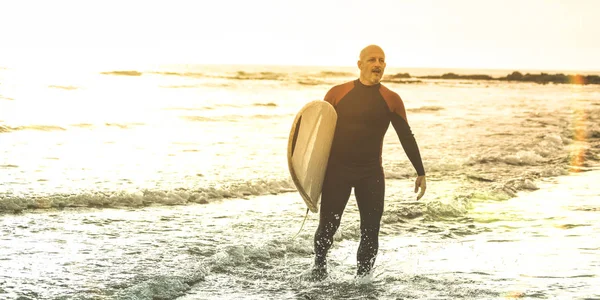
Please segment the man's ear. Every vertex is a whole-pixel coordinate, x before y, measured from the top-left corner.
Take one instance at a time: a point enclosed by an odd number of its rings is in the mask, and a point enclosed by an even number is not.
[[[358,68],[361,69],[362,69],[362,61],[360,60],[358,60],[357,63]]]

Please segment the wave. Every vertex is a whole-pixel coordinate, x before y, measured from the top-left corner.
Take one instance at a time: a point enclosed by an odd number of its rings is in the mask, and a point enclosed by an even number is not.
[[[445,108],[438,106],[424,106],[422,107],[414,108],[410,108],[406,109],[407,111],[412,112],[418,113],[421,112],[436,112],[442,110],[446,109]]]
[[[268,80],[281,81],[285,80],[289,78],[289,74],[285,73],[267,72],[254,72],[238,71],[234,74],[209,74],[194,72],[185,72],[181,73],[177,72],[149,72],[149,74],[153,74],[167,76],[176,76],[194,78],[211,78],[235,80]],[[183,88],[198,87],[194,85],[174,85],[172,86],[165,86],[171,88]]]
[[[530,150],[520,150],[515,153],[508,154],[502,153],[490,152],[472,155],[468,158],[467,165],[481,164],[498,162],[505,163],[509,165],[524,166],[534,166],[550,162],[552,161],[551,156],[556,153],[560,153],[565,149],[563,138],[557,134],[549,134],[544,136],[542,140],[537,145],[533,145]]]
[[[232,76],[224,76],[224,78],[238,80],[275,80],[279,81],[288,78],[288,74],[283,73],[269,72],[261,72],[251,73],[243,71],[238,71],[236,75]]]
[[[76,124],[72,124],[71,126],[81,128],[90,128],[94,127],[94,125],[89,123],[80,123]]]
[[[0,168],[6,168],[4,169],[13,168],[18,168],[18,165],[7,164],[5,165],[0,165]]]
[[[73,86],[65,86],[55,85],[51,85],[47,87],[57,89],[70,90],[74,90],[79,89],[79,87]]]
[[[181,118],[188,121],[197,122],[217,122],[225,120],[221,117],[219,118],[215,118],[200,116],[180,116],[180,118]]]
[[[172,205],[205,204],[227,198],[245,198],[249,196],[254,196],[283,193],[297,191],[292,180],[280,180],[264,180],[227,184],[220,187],[211,187],[192,189],[179,188],[172,190],[145,190],[98,192],[89,192],[72,195],[58,194],[45,196],[23,197],[7,195],[0,197],[0,212],[16,213],[31,209],[58,209],[74,207],[101,207],[105,208],[114,207],[142,207],[156,205]]]
[[[301,85],[312,86],[328,84],[330,83],[321,80],[313,79],[307,78],[309,79],[301,79],[297,80],[297,83]]]
[[[290,115],[284,115],[262,114],[256,114],[252,115],[226,115],[214,117],[198,116],[180,116],[183,120],[194,122],[237,122],[241,120],[271,119],[286,117]]]
[[[65,131],[66,129],[62,127],[53,125],[29,125],[13,127],[8,126],[0,125],[0,133],[27,130],[48,131]]]
[[[117,287],[114,288],[119,291],[114,296],[120,299],[174,299],[184,295],[188,291],[192,288],[193,285],[205,280],[206,275],[205,270],[202,266],[197,266],[196,268],[187,271],[190,274],[180,275],[164,275],[154,276],[133,285],[124,289]]]
[[[144,123],[105,123],[104,125],[107,127],[116,127],[122,129],[128,129],[132,127],[138,126],[142,126],[147,125]]]
[[[544,84],[552,83],[563,84],[600,84],[600,76],[596,75],[565,74],[561,73],[551,74],[545,73],[533,74],[527,73],[523,74],[517,70],[505,76],[496,77],[485,74],[470,74],[464,75],[453,73],[445,73],[441,75],[428,75],[414,76],[408,73],[398,73],[384,76],[382,82],[396,83],[401,84],[416,84],[424,82],[420,79],[429,80],[438,80],[436,79],[448,80],[487,81],[510,82],[530,82]],[[146,73],[164,76],[174,76],[194,78],[218,78],[232,80],[260,80],[283,81],[295,81],[299,84],[304,85],[315,85],[325,84],[327,83],[320,79],[333,78],[357,77],[357,73],[349,72],[324,70],[317,73],[308,72],[301,74],[289,72],[274,72],[270,71],[252,72],[240,70],[234,73],[214,73],[190,72],[158,71],[146,72],[135,70],[114,70],[116,71],[100,72],[106,75],[131,76],[140,76]],[[194,87],[185,85],[175,85],[170,87]]]
[[[197,78],[219,78],[233,80],[271,80],[275,81],[296,80],[299,84],[310,85],[323,84],[327,82],[318,79],[318,78],[339,77],[352,77],[356,74],[349,72],[321,71],[320,73],[314,74],[304,75],[305,78],[299,79],[292,73],[270,72],[271,71],[251,72],[239,70],[234,74],[220,73],[222,74],[215,73],[183,72],[148,72],[149,74],[153,74],[167,76],[175,76]],[[119,73],[113,75],[128,75],[127,72],[136,72],[142,74],[137,71],[115,71]]]
[[[67,131],[68,129],[64,127],[55,125],[28,125],[13,127],[4,125],[0,125],[0,133],[5,133],[17,131],[30,130],[43,131],[47,132],[58,131]],[[144,123],[136,122],[134,123],[104,123],[103,126],[109,127],[113,127],[121,129],[127,129],[138,126],[142,126],[147,125]],[[96,127],[97,125],[89,123],[78,123],[69,125],[70,127],[83,128],[87,129]]]
[[[132,70],[128,70],[130,71],[115,71],[101,72],[101,74],[105,75],[109,75],[126,76],[140,76],[144,73],[138,71]]]
[[[266,72],[251,72],[239,71],[234,74],[236,75],[226,74],[208,74],[192,72],[186,72],[182,73],[174,72],[149,72],[149,74],[154,74],[168,76],[175,76],[195,78],[219,78],[233,80],[285,80],[289,75],[284,73]],[[187,86],[179,86],[182,87],[189,87]],[[170,86],[173,87],[178,87],[176,86]]]
[[[205,74],[196,72],[153,72],[149,72],[149,74],[163,75],[168,76],[172,76],[189,77],[196,78],[205,77]]]
[[[322,71],[318,74],[322,77],[351,77],[356,76],[356,74],[351,72],[347,72],[331,71]]]
[[[278,105],[272,102],[268,102],[270,103],[254,103],[253,106],[257,106],[270,107],[275,107]]]

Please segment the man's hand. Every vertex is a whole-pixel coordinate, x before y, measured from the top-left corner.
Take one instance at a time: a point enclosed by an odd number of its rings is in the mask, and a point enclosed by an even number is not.
[[[420,187],[421,190],[417,197],[417,200],[421,199],[424,194],[426,190],[426,176],[424,175],[422,176],[418,176],[415,182],[415,188],[414,192],[417,193]]]

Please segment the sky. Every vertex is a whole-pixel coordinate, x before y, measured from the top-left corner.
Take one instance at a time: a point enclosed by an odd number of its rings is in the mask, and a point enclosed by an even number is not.
[[[385,50],[388,66],[398,67],[557,70],[600,70],[600,17],[600,0],[374,0],[370,1],[340,0],[235,0],[159,1],[145,0],[65,1],[0,0],[0,66],[22,64],[63,66],[173,64],[260,64],[328,66],[355,66],[361,49],[370,44],[378,44]]]

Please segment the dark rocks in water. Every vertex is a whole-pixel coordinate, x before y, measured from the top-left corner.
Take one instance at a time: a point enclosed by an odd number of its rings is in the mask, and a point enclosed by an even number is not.
[[[382,82],[392,83],[403,84],[415,84],[422,83],[422,81],[420,80],[407,80],[395,79],[391,79],[387,78],[389,79],[383,79]]]
[[[520,72],[516,71],[512,73],[511,74],[506,76],[507,81],[508,80],[515,81],[519,81],[523,79],[523,75]]]
[[[488,75],[481,74],[467,75],[460,75],[453,73],[446,73],[440,76],[434,75],[425,76],[421,76],[418,78],[433,79],[457,79],[476,80],[494,80],[494,78]]]
[[[596,75],[582,75],[578,74],[574,75],[566,75],[561,73],[553,74],[544,73],[536,74],[531,74],[529,73],[523,74],[517,71],[515,71],[503,77],[494,77],[487,75],[480,74],[468,75],[461,75],[453,73],[446,73],[442,75],[437,75],[417,76],[417,78],[430,79],[443,79],[452,80],[456,79],[471,80],[484,80],[507,81],[532,82],[542,84],[554,83],[561,84],[579,84],[583,85],[588,84],[600,84],[600,76]]]
[[[397,74],[386,76],[386,79],[396,79],[411,78],[411,75],[408,73],[397,73]]]
[[[423,81],[419,80],[412,79],[413,77],[408,73],[398,73],[391,75],[387,75],[383,77],[382,82],[397,83],[404,83],[408,84],[421,83]],[[409,80],[403,80],[405,79],[411,79]]]
[[[505,81],[509,81],[532,82],[542,84],[554,83],[563,84],[600,84],[600,76],[594,75],[588,75],[586,76],[577,74],[575,75],[566,75],[561,73],[553,74],[543,73],[537,74],[533,74],[527,73],[524,75],[517,71],[516,71],[504,77],[497,78],[497,80]]]

